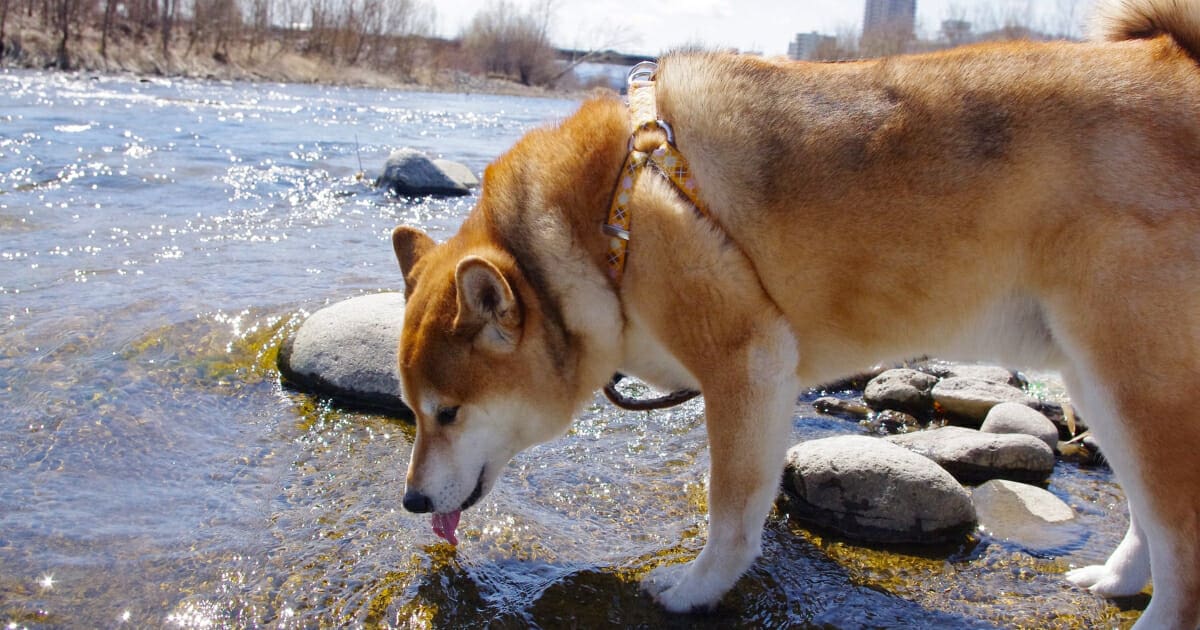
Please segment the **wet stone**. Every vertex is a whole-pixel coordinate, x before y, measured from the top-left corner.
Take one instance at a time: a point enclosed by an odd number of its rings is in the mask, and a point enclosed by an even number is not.
[[[865,419],[871,412],[871,409],[863,404],[830,396],[817,398],[812,404],[813,408],[818,412],[827,415],[835,416],[855,420]]]
[[[998,478],[1022,481],[1042,481],[1050,475],[1055,463],[1053,451],[1040,439],[1027,435],[986,433],[962,427],[948,426],[940,428],[892,436],[885,439],[935,461],[960,481],[972,483]]]
[[[979,519],[980,528],[992,536],[1012,543],[1034,552],[1058,549],[1072,545],[1082,540],[1084,532],[1077,522],[1074,510],[1060,499],[1048,491],[1035,486],[1006,480],[991,480],[975,488],[972,492],[972,501]]]
[[[875,410],[892,409],[919,415],[929,411],[932,400],[930,392],[937,382],[937,378],[929,374],[906,368],[887,370],[870,381],[867,385],[863,395],[864,401]]]
[[[793,447],[788,454],[785,476],[785,507],[793,517],[859,541],[890,543],[939,543],[958,539],[973,528],[976,516],[967,491],[944,470],[929,460],[879,438],[863,436],[839,436],[805,442]]]
[[[294,335],[285,341],[279,351],[278,366],[285,381],[298,389],[330,396],[346,403],[377,408],[411,418],[411,412],[401,398],[398,370],[398,349],[404,314],[404,295],[397,293],[380,293],[345,300],[317,311],[304,321]]]
[[[394,151],[388,158],[385,164],[384,172],[375,182],[376,187],[385,187],[394,194],[402,196],[463,196],[469,194],[467,186],[453,179],[423,154],[414,150],[405,148]]]
[[[920,430],[921,426],[920,421],[915,417],[906,413],[894,410],[885,410],[874,414],[867,419],[859,423],[874,433],[882,435],[910,432]]]

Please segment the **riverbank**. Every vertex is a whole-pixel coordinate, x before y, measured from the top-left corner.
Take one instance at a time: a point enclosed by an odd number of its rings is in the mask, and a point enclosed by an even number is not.
[[[579,98],[584,92],[573,87],[553,88],[526,85],[500,77],[486,76],[459,69],[441,59],[453,43],[429,40],[418,56],[421,60],[406,72],[387,73],[372,69],[363,64],[347,65],[334,62],[318,54],[304,52],[304,42],[277,37],[254,45],[246,42],[228,43],[217,53],[211,43],[190,44],[186,38],[177,37],[164,53],[157,31],[138,33],[125,30],[111,34],[103,46],[100,30],[86,27],[69,38],[66,66],[72,71],[105,74],[130,74],[142,77],[188,78],[211,80],[316,84],[461,93],[477,93],[534,97]],[[35,18],[10,14],[4,34],[0,66],[33,69],[59,69],[59,37]]]

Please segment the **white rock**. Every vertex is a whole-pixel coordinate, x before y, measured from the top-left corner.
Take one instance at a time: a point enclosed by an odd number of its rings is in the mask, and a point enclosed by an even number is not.
[[[1059,434],[1057,427],[1043,414],[1025,405],[1017,403],[1001,403],[991,408],[979,430],[983,432],[999,434],[1021,434],[1030,435],[1039,439],[1046,443],[1052,450],[1057,449]]]
[[[1050,492],[1036,486],[1005,480],[991,480],[975,488],[972,493],[972,500],[979,518],[980,527],[993,536],[1009,541],[1033,551],[1041,551],[1064,547],[1078,541],[1084,533],[1075,521],[1076,517],[1073,509]]]
[[[1028,435],[984,433],[964,427],[947,426],[940,428],[890,436],[885,439],[932,459],[961,481],[976,482],[996,478],[1004,478],[1025,481],[1041,481],[1049,476],[1055,464],[1054,452],[1040,439]]]
[[[947,413],[974,422],[977,427],[992,407],[1003,402],[1027,403],[1029,399],[1021,389],[1005,384],[968,377],[952,377],[941,380],[933,387],[931,393],[933,400]]]

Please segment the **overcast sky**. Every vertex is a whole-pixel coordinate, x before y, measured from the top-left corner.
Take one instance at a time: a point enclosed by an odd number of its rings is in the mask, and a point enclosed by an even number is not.
[[[652,55],[681,45],[700,44],[710,47],[729,47],[768,54],[784,54],[795,33],[817,31],[827,34],[861,30],[865,0],[553,0],[552,38],[556,46],[571,48],[609,48]],[[933,37],[944,18],[962,17],[986,29],[1003,26],[1006,16],[1017,16],[1040,30],[1059,33],[1072,28],[1076,34],[1095,0],[917,0],[918,32]],[[434,0],[439,35],[456,38],[478,10],[500,0]],[[510,4],[523,8],[545,0],[507,0]]]

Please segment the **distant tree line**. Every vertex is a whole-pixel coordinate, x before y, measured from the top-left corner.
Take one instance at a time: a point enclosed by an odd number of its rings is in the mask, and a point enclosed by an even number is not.
[[[433,64],[467,72],[505,78],[528,85],[550,85],[562,77],[549,36],[556,0],[536,0],[523,9],[509,0],[493,0],[473,17],[455,42],[433,39],[436,0],[0,0],[0,59],[20,56],[20,41],[5,30],[12,25],[14,17],[54,40],[58,50],[52,65],[69,70],[79,47],[90,46],[104,59],[111,59],[116,41],[158,50],[168,62],[181,55],[209,55],[220,63],[228,62],[234,52],[252,57],[268,44],[287,46],[299,53],[316,57],[335,65],[363,66],[395,76],[409,75],[415,64]]]

